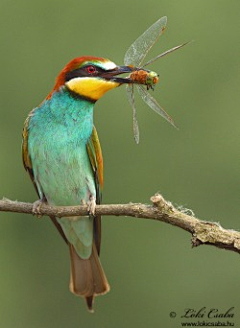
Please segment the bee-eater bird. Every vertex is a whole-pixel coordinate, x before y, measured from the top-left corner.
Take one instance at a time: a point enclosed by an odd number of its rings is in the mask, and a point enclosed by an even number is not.
[[[125,83],[132,83],[128,78],[119,78],[119,74],[131,72],[131,68],[127,66],[118,66],[107,59],[96,57],[80,57],[72,60],[65,66],[58,76],[53,89],[42,103],[30,112],[25,122],[23,133],[22,151],[24,166],[30,175],[40,200],[37,206],[40,206],[40,202],[45,202],[51,205],[64,206],[88,204],[89,212],[89,217],[66,217],[59,219],[51,216],[53,222],[68,245],[70,250],[71,264],[70,291],[77,295],[84,297],[89,310],[92,311],[93,307],[94,296],[107,293],[109,289],[109,285],[99,259],[101,236],[101,217],[94,215],[95,204],[100,204],[103,184],[103,158],[97,132],[93,124],[93,108],[95,103],[104,93]]]

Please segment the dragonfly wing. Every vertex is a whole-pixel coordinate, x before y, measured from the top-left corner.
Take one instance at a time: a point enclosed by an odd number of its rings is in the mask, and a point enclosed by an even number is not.
[[[177,127],[176,126],[173,120],[167,113],[158,103],[154,97],[152,97],[148,91],[146,91],[144,87],[140,85],[137,85],[137,89],[141,97],[145,103],[157,113],[167,120],[167,121],[175,127]]]
[[[193,41],[189,41],[187,42],[186,42],[180,45],[174,47],[162,53],[150,60],[141,67],[144,67],[148,65],[151,64],[160,58],[168,54],[177,50],[190,43],[191,42]]]
[[[134,95],[134,88],[132,83],[131,85],[127,85],[126,88],[127,97],[129,102],[130,103],[133,110],[133,127],[134,139],[137,144],[139,143],[139,128],[137,119],[136,115],[136,111]]]
[[[127,65],[132,65],[136,67],[139,67],[143,61],[147,54],[151,48],[155,43],[163,32],[167,23],[167,18],[168,17],[164,16],[157,21],[145,31],[142,35],[137,38],[129,48],[125,54],[124,60],[124,64]]]

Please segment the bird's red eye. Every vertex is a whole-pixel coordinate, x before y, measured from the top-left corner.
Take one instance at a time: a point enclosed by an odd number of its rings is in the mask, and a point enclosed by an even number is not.
[[[90,74],[92,74],[96,73],[96,68],[93,66],[88,66],[87,68],[87,72]]]

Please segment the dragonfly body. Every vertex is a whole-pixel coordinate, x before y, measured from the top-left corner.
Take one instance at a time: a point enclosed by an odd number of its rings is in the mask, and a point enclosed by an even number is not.
[[[147,91],[150,89],[154,90],[154,86],[158,81],[158,74],[152,71],[146,70],[144,68],[158,59],[184,46],[186,43],[180,45],[168,50],[152,59],[143,65],[142,66],[143,61],[151,48],[166,29],[167,17],[162,17],[151,26],[141,35],[137,38],[129,48],[125,54],[124,60],[124,64],[132,68],[132,73],[130,74],[130,78],[134,83],[127,85],[126,90],[129,101],[133,109],[133,126],[134,138],[137,144],[139,141],[139,129],[137,120],[136,115],[136,111],[134,93],[134,84],[135,84],[138,92],[145,103],[156,112],[167,120],[171,124],[176,127],[173,120],[167,113],[158,103],[156,99]],[[148,86],[146,90],[143,86]]]
[[[142,69],[136,69],[131,73],[129,78],[135,83],[145,85],[147,86],[147,89],[153,89],[153,86],[159,82],[158,74],[152,71],[150,71]]]

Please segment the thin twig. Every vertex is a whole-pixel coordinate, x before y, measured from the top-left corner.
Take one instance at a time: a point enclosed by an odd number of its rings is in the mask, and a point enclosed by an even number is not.
[[[139,218],[150,219],[167,223],[178,227],[192,234],[192,246],[195,247],[203,244],[210,245],[240,253],[240,232],[224,229],[219,223],[199,220],[193,216],[187,214],[183,211],[177,209],[169,202],[164,199],[159,193],[151,197],[152,205],[146,205],[139,203],[120,204],[108,205],[96,205],[96,214],[101,215],[125,216]],[[54,216],[59,218],[63,217],[80,216],[84,216],[88,215],[88,211],[87,206],[51,206],[43,203],[38,210],[40,215]],[[5,198],[0,201],[0,211],[9,212],[13,212],[31,214],[35,214],[34,204],[14,201]]]

